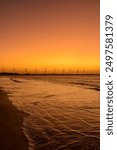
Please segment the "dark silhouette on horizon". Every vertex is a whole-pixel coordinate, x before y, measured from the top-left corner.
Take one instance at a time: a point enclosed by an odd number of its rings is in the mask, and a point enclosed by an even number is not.
[[[6,68],[6,70],[3,68],[2,70],[1,68],[0,75],[85,75],[96,74],[100,74],[100,71],[98,70],[93,71],[95,70],[86,70],[82,69],[84,70],[79,70],[78,67],[75,71],[75,69],[67,69],[63,68],[62,70],[58,70],[54,68],[53,70],[50,70],[46,68],[44,70],[40,70],[36,68],[35,69],[34,71],[27,68],[26,67],[23,72],[23,70],[21,71],[19,71],[14,68],[13,70],[9,71],[8,72]]]
[[[100,73],[82,73],[76,74],[78,73],[71,73],[73,74],[69,73],[63,73],[65,74],[59,73],[60,74],[56,73],[57,74],[53,73],[49,73],[43,74],[45,73],[38,73],[40,74],[36,73],[13,73],[5,72],[1,72],[0,75],[3,76],[1,75],[5,76],[9,75],[7,76],[11,75],[15,76],[14,75],[16,76],[19,75],[46,75],[44,76],[49,75],[100,75]]]

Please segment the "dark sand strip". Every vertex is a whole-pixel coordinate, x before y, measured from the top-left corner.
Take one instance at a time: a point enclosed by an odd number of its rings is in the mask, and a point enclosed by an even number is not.
[[[21,129],[22,124],[23,120],[24,113],[21,112],[16,109],[11,103],[8,99],[7,93],[0,88],[0,150],[28,150],[28,144],[26,139],[25,138]]]

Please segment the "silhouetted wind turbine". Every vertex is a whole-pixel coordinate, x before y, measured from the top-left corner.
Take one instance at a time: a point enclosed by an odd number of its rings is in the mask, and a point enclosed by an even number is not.
[[[54,74],[56,74],[56,71],[54,67]]]
[[[45,67],[45,76],[47,72],[47,71]]]
[[[77,68],[77,70],[77,75],[79,72]]]
[[[63,75],[65,73],[65,69],[63,67]]]

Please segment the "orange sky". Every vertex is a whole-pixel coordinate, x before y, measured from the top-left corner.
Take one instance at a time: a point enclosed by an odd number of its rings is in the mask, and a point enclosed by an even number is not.
[[[99,0],[18,0],[3,0],[0,4],[0,68],[17,68],[15,69],[27,68],[31,69],[36,68],[42,69],[46,67],[47,69],[51,69],[55,68],[58,69],[67,68],[77,69],[98,70],[99,68],[99,7]]]

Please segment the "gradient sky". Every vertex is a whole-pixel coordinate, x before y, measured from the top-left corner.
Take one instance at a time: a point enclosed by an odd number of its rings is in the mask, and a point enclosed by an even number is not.
[[[99,69],[99,10],[100,12],[99,0],[2,0],[0,3],[0,68],[17,68],[15,69],[27,68],[32,69],[37,67],[41,69],[46,67],[48,69],[56,68],[57,69],[68,68],[77,69],[75,68],[91,70]]]

